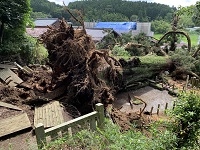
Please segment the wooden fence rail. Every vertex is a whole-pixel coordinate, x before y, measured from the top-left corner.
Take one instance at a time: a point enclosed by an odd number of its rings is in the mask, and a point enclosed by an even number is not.
[[[89,129],[92,130],[96,130],[96,127],[101,128],[103,128],[104,124],[104,108],[103,104],[99,103],[97,103],[95,109],[97,111],[94,111],[90,113],[85,115],[69,121],[53,127],[45,130],[44,127],[45,126],[41,123],[40,123],[35,127],[36,141],[37,139],[38,148],[41,149],[47,143],[47,139],[45,138],[50,137],[52,141],[53,140],[57,139],[59,137],[58,134],[62,134],[60,135],[63,136],[67,134],[72,134],[76,132],[75,130],[78,125],[80,127],[79,130],[86,127],[83,125],[87,124]],[[69,130],[70,129],[72,130]]]

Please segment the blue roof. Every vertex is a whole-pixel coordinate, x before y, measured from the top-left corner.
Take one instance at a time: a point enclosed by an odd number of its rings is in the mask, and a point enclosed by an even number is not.
[[[59,20],[56,18],[44,18],[42,19],[38,19],[34,21],[36,27],[39,26],[47,27],[45,26],[49,25],[48,26],[52,25],[57,21]]]
[[[136,30],[137,24],[136,22],[98,22],[94,28],[111,28],[117,32],[119,33],[128,32],[131,30]]]

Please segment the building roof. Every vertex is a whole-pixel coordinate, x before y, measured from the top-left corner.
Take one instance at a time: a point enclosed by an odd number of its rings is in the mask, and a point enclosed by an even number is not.
[[[117,32],[120,33],[128,32],[132,30],[136,30],[137,24],[136,22],[98,22],[94,28],[111,28]]]
[[[104,37],[109,34],[109,33],[104,30],[106,29],[98,28],[88,28],[87,30],[86,28],[86,33],[92,37],[92,40],[97,41],[101,41],[103,38]],[[26,28],[26,30],[27,34],[33,37],[37,37],[36,38],[40,36],[42,34],[48,30],[47,26],[46,28]],[[116,35],[117,36],[119,36],[119,34],[113,30],[111,29],[110,29],[112,33]]]
[[[33,28],[35,29],[30,28],[26,28],[26,30],[27,34],[33,37],[37,38],[38,37],[42,34],[48,30],[47,26],[46,28]]]
[[[102,40],[104,36],[108,35],[108,32],[106,32],[102,29],[86,29],[86,33],[92,37],[92,40],[97,41],[101,41]]]
[[[92,37],[92,40],[97,41],[101,41],[104,37],[108,35],[109,33],[104,30],[106,29],[100,28],[88,28],[87,30],[86,28],[86,33]],[[109,29],[113,31],[110,31],[115,33],[113,34],[118,34],[114,31],[115,30]]]
[[[40,19],[36,19],[34,22],[35,26],[38,27],[44,27],[52,25],[58,21],[58,18],[42,18]]]

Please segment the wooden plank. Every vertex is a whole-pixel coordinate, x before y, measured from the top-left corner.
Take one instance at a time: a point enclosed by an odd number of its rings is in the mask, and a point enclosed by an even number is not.
[[[0,101],[0,106],[3,107],[4,107],[16,110],[21,110],[19,111],[23,110],[18,107],[14,105],[3,102]]]
[[[4,70],[0,70],[0,78],[4,81],[6,82],[4,83],[10,83],[8,85],[12,86],[16,86],[16,85],[21,83],[24,81],[20,79],[14,72],[9,69],[2,69]]]
[[[21,130],[26,129],[32,126],[31,125],[31,124],[28,117],[26,113],[24,113],[13,117],[11,117],[4,119],[0,120],[0,137],[16,132]]]
[[[55,133],[55,132],[64,131],[68,128],[72,127],[72,128],[76,125],[86,121],[89,119],[89,120],[98,116],[98,112],[97,111],[93,111],[95,112],[92,112],[88,114],[82,116],[74,119],[67,122],[65,122],[56,126],[53,127],[45,130],[45,135],[48,136]]]
[[[55,101],[51,103],[43,106],[41,107],[36,107],[35,109],[34,122],[34,126],[35,126],[40,123],[42,123],[43,124],[45,128],[52,127],[60,124],[64,122],[64,118],[62,112],[63,111],[61,107],[59,102],[57,101]]]
[[[0,68],[4,69],[8,68],[6,69],[17,69],[17,67],[13,64],[14,65],[10,64],[0,64]]]

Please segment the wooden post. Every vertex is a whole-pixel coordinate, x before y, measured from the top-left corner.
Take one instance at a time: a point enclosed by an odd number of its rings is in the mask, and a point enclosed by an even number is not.
[[[42,123],[40,123],[36,126],[35,131],[37,143],[39,149],[42,149],[45,144],[46,144],[46,140],[44,126]]]
[[[192,77],[191,79],[192,89],[195,85],[195,83],[196,77]]]
[[[165,107],[165,111],[168,107],[168,103],[166,103]]]
[[[98,119],[97,124],[100,129],[102,129],[104,126],[104,105],[100,103],[99,103],[97,104],[96,105],[96,110],[98,113]]]
[[[186,83],[185,88],[185,92],[187,90],[189,79],[189,75],[187,75]]]
[[[157,75],[155,79],[156,83],[158,82],[158,77]]]
[[[158,104],[157,113],[157,115],[159,115],[160,105],[161,104]]]
[[[90,129],[93,131],[97,130],[96,129],[96,122],[95,118],[91,118],[90,123]]]
[[[199,86],[199,79],[196,79],[196,88],[200,87]]]
[[[173,107],[172,109],[174,110],[175,106],[175,102],[174,100]]]
[[[155,107],[151,107],[150,115],[152,115],[153,109]]]

